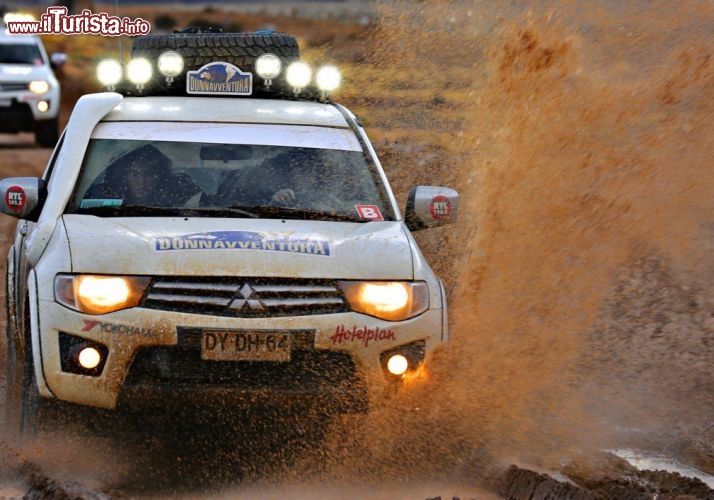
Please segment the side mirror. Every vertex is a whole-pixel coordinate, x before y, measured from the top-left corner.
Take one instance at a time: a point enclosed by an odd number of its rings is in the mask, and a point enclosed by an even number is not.
[[[28,219],[36,222],[43,203],[46,198],[46,182],[40,178],[34,177],[15,177],[0,180],[0,212],[21,219]]]
[[[50,63],[53,69],[58,69],[62,67],[67,61],[67,55],[63,53],[52,53],[50,56]]]
[[[408,228],[413,231],[444,225],[455,221],[457,217],[459,198],[458,192],[447,187],[427,186],[417,186],[410,189],[408,196],[405,213],[405,220]]]

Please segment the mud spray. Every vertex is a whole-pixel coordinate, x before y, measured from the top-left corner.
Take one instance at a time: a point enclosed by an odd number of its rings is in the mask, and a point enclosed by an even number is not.
[[[489,471],[513,461],[547,468],[579,453],[627,444],[668,452],[712,470],[714,438],[709,416],[714,408],[713,345],[714,210],[713,133],[714,82],[711,39],[714,32],[714,8],[710,2],[582,1],[563,2],[457,1],[380,3],[383,22],[375,36],[374,58],[382,58],[392,80],[384,81],[384,94],[411,91],[426,103],[417,113],[400,115],[381,147],[391,151],[385,164],[402,188],[418,183],[453,185],[463,194],[459,223],[447,229],[419,234],[420,244],[446,282],[451,298],[451,344],[432,361],[430,390],[409,394],[392,407],[372,414],[364,424],[370,450],[366,476],[403,482],[433,477],[451,482],[488,480]],[[376,111],[369,123],[378,124],[387,112]]]

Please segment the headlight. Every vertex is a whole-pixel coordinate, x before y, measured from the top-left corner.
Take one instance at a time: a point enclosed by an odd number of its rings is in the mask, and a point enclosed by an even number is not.
[[[36,80],[30,82],[28,87],[31,92],[38,94],[43,94],[48,92],[50,87],[48,82],[44,80]]]
[[[270,53],[265,53],[258,57],[255,62],[255,71],[258,76],[265,80],[271,80],[275,78],[279,75],[282,68],[281,60],[275,55]]]
[[[312,70],[306,63],[299,61],[291,63],[287,68],[286,73],[286,79],[289,85],[297,91],[307,86],[310,82],[312,75]]]
[[[151,79],[152,75],[152,67],[150,62],[144,58],[135,58],[130,60],[127,66],[127,77],[131,83],[141,87]]]
[[[76,311],[89,314],[104,314],[138,305],[150,280],[149,278],[93,275],[70,275],[60,274],[55,277],[55,297],[56,301]]]
[[[362,313],[389,321],[401,321],[419,315],[429,308],[428,288],[425,282],[373,282],[343,281],[338,283],[345,295],[350,307],[353,311]]]
[[[122,75],[122,68],[118,61],[107,59],[100,62],[97,67],[97,78],[102,86],[110,87],[116,85],[121,81]]]
[[[184,65],[183,57],[177,51],[165,51],[157,58],[157,67],[159,72],[164,76],[168,78],[173,78],[179,75],[183,71]]]
[[[324,66],[319,69],[316,74],[316,82],[318,87],[321,91],[330,92],[338,88],[341,82],[341,76],[339,70],[334,66],[328,65],[330,66]]]

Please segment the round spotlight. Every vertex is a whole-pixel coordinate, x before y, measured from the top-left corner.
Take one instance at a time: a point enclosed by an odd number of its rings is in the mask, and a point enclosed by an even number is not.
[[[301,89],[307,86],[311,80],[312,72],[311,68],[305,63],[297,60],[289,65],[286,71],[286,77],[288,84],[296,89]]]
[[[115,60],[108,59],[100,62],[97,67],[97,78],[102,85],[107,87],[116,85],[121,81],[122,75],[122,66]]]
[[[276,55],[269,53],[265,53],[258,57],[255,62],[255,70],[257,75],[264,80],[271,80],[278,76],[282,68],[282,62]]]
[[[184,59],[177,51],[165,51],[157,58],[157,67],[160,74],[168,78],[173,78],[179,75],[183,71],[184,65]]]
[[[46,101],[42,100],[37,103],[37,107],[38,111],[43,112],[43,113],[48,111],[49,107],[49,103]]]
[[[329,66],[324,66],[319,69],[316,74],[316,82],[319,89],[326,92],[331,92],[338,88],[341,82],[341,75],[338,69],[334,66],[328,65]]]
[[[407,370],[409,365],[408,361],[405,356],[399,354],[395,354],[390,357],[387,363],[387,368],[390,373],[396,376],[403,375]]]
[[[150,80],[152,75],[152,68],[150,62],[144,58],[137,58],[130,60],[127,66],[127,76],[128,80],[138,86],[142,86]]]
[[[101,355],[97,349],[93,347],[86,347],[81,350],[78,356],[78,361],[81,366],[87,370],[91,370],[95,368],[100,364],[101,360]]]

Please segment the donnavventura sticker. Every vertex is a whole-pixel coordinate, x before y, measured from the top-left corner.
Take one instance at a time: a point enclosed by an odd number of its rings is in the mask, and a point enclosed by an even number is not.
[[[252,74],[243,72],[239,68],[232,64],[225,62],[211,62],[194,71],[188,71],[186,81],[186,91],[190,94],[246,95],[252,95]]]
[[[214,231],[186,235],[155,238],[155,251],[201,250],[250,250],[283,252],[323,256],[332,256],[332,250],[330,243],[326,239],[311,237],[299,237],[275,235],[267,235],[262,233],[247,231]]]

